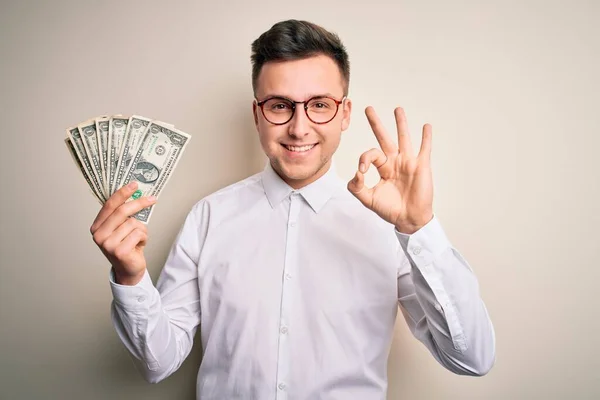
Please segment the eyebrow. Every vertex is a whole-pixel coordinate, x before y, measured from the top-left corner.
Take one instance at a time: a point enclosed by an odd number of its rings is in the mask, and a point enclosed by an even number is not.
[[[325,93],[311,94],[309,94],[306,98],[306,100],[317,97],[330,97],[337,98],[336,96],[328,92]],[[291,97],[286,95],[274,93],[264,96],[264,99],[267,99],[275,97],[279,97],[287,99],[294,101]]]

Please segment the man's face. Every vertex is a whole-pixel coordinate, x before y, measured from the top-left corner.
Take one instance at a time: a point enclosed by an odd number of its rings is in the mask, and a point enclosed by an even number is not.
[[[346,130],[350,122],[351,102],[347,98],[340,106],[334,119],[325,124],[316,124],[307,117],[303,104],[297,104],[293,118],[284,125],[275,125],[266,120],[256,102],[253,103],[254,118],[262,147],[274,169],[288,185],[296,189],[308,185],[324,174],[330,168],[331,158],[339,144],[342,131]],[[260,101],[273,96],[280,96],[295,101],[304,101],[315,96],[329,96],[341,101],[344,95],[344,84],[342,75],[336,63],[328,56],[320,55],[296,61],[272,62],[264,64],[259,76],[256,89],[256,98]],[[294,145],[295,149],[289,147]]]

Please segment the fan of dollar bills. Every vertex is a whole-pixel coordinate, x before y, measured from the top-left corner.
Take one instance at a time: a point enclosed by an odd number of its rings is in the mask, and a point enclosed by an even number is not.
[[[116,191],[123,186],[133,181],[138,181],[138,188],[131,198],[136,199],[142,196],[158,196],[165,186],[173,172],[191,136],[174,128],[173,125],[139,116],[130,116],[114,115],[94,118],[68,129],[65,142],[73,159],[83,175],[96,199],[102,204]],[[134,217],[144,223],[148,223],[154,206],[150,206],[138,212]]]

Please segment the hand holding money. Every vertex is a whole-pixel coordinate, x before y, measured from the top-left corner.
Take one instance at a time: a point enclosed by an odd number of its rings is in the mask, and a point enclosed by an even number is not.
[[[116,283],[127,285],[135,285],[141,280],[146,269],[146,261],[143,253],[148,237],[147,226],[138,220],[129,217],[152,205],[156,202],[155,196],[143,197],[132,201],[126,202],[138,188],[137,182],[134,181],[121,188],[108,199],[98,214],[90,229],[95,242],[113,266]]]
[[[176,129],[171,125],[140,116],[124,117],[120,115],[98,117],[84,122],[67,130],[66,144],[74,160],[97,200],[103,204],[122,187],[131,182],[137,182],[138,188],[127,201],[134,200],[144,196],[158,197],[167,183],[191,137],[187,134]],[[153,205],[136,212],[134,217],[144,223],[148,223],[153,210]]]
[[[113,266],[116,282],[125,285],[135,285],[141,280],[146,269],[146,262],[143,251],[148,238],[147,227],[156,200],[172,174],[190,138],[188,134],[177,130],[171,125],[139,116],[126,117],[117,115],[109,117],[104,116],[89,120],[67,130],[65,142],[70,153],[96,199],[103,205],[90,229],[94,241]]]

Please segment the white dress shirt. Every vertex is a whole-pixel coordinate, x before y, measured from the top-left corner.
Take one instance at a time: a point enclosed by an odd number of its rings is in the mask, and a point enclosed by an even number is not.
[[[413,335],[425,345],[440,364],[458,374],[483,376],[492,367],[495,357],[495,339],[493,327],[479,293],[477,280],[468,263],[450,243],[436,217],[412,235],[404,235],[360,203],[346,188],[346,183],[337,176],[333,167],[317,181],[299,190],[290,188],[267,163],[264,171],[207,196],[192,208],[175,241],[155,288],[147,272],[136,286],[117,285],[111,275],[113,322],[120,338],[134,357],[138,368],[149,382],[158,382],[176,371],[190,352],[196,328],[200,325],[203,356],[197,378],[197,398],[202,400],[257,399],[301,400],[324,399],[384,399],[387,388],[387,365],[398,305]]]

